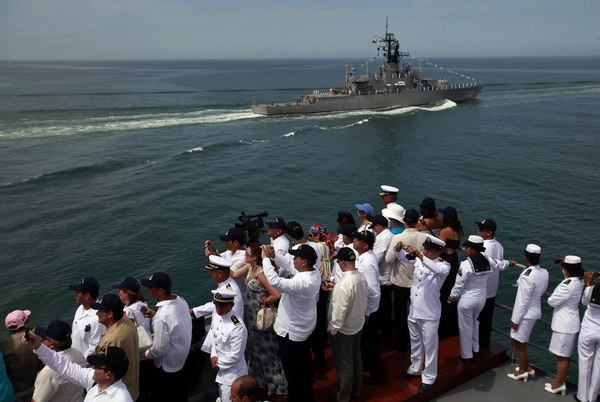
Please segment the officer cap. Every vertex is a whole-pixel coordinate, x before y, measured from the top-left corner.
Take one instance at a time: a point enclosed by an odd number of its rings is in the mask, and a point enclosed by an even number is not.
[[[391,195],[396,195],[399,191],[399,189],[395,187],[387,185],[381,185],[380,188],[381,188],[381,192],[379,194],[380,196]]]
[[[232,266],[232,262],[222,257],[213,255],[209,255],[209,264],[204,267],[209,270],[228,269]]]

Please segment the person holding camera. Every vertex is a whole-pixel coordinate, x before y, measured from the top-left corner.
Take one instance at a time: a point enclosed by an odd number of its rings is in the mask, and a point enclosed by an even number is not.
[[[440,289],[446,277],[450,271],[450,264],[439,258],[445,245],[443,241],[435,237],[427,235],[427,237],[423,244],[423,250],[422,254],[415,246],[408,246],[404,250],[404,243],[400,241],[395,245],[395,255],[399,260],[411,263],[415,265],[410,294],[410,307],[408,322],[411,344],[411,365],[406,371],[400,374],[400,378],[406,378],[421,377],[422,383],[418,390],[420,394],[427,393],[432,387],[437,375],[439,341],[438,336],[438,327],[441,314]]]

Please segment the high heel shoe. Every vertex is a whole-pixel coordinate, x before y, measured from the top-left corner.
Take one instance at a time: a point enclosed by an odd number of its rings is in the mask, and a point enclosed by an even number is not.
[[[535,373],[535,370],[533,369],[529,371],[526,372],[530,375],[528,376],[534,377]],[[516,371],[519,371],[520,368],[518,367],[516,367]]]
[[[556,394],[560,392],[562,396],[566,395],[566,384],[563,383],[560,387],[553,389],[550,383],[545,386],[545,391],[555,394]]]
[[[507,374],[508,377],[514,380],[518,380],[523,379],[526,383],[528,379],[528,372],[524,372],[524,373],[518,375],[512,374]]]

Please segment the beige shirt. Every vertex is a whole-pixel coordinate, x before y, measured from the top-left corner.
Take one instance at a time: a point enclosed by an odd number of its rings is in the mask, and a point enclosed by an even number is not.
[[[33,399],[36,402],[80,402],[84,400],[84,388],[79,385],[68,381],[61,376],[55,371],[46,365],[37,375],[34,388]],[[82,354],[78,349],[70,348],[63,351],[59,351],[58,353],[65,356],[74,363],[78,364],[82,367],[85,367],[86,361]]]
[[[418,249],[422,254],[423,250],[423,243],[427,237],[425,233],[417,231],[415,228],[406,228],[402,233],[395,235],[392,239],[386,254],[385,259],[391,266],[391,281],[393,285],[406,288],[410,288],[411,287],[414,268],[414,264],[398,260],[394,253],[396,245],[400,240],[406,245],[411,245]]]
[[[329,310],[329,321],[328,330],[333,336],[339,331],[345,335],[353,335],[359,332],[362,328],[364,324],[367,305],[368,283],[364,276],[358,270],[343,272],[341,280],[336,284],[333,290]]]
[[[124,350],[129,362],[128,370],[122,380],[127,387],[132,399],[135,400],[139,397],[139,342],[136,328],[134,323],[123,314],[123,317],[112,326],[103,334],[99,344],[95,350],[96,354],[103,348],[107,346],[117,346]]]
[[[0,341],[0,347],[5,363],[7,374],[12,383],[15,394],[27,390],[33,391],[33,387],[37,373],[43,368],[43,364],[32,351],[31,348],[24,344],[21,340],[23,332],[13,333],[10,337],[5,338]]]

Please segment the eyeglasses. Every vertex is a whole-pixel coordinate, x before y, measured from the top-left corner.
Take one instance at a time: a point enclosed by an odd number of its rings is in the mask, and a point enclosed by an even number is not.
[[[111,371],[106,367],[100,367],[95,365],[91,366],[95,369],[100,370],[102,370],[106,372],[107,371]]]

